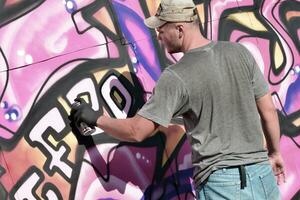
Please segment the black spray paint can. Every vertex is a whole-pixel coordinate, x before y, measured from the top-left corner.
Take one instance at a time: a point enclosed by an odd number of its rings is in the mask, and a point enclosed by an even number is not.
[[[96,131],[95,127],[89,127],[86,123],[82,122],[81,122],[79,126],[77,126],[79,129],[79,133],[80,131],[81,135],[88,136],[92,134]],[[80,105],[80,102],[76,101],[72,104],[73,109],[74,108],[75,108]]]

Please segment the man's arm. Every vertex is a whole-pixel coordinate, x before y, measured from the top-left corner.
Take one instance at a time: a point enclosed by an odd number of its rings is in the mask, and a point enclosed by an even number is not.
[[[92,105],[87,104],[84,100],[80,98],[74,99],[81,104],[72,107],[69,119],[74,122],[74,124],[78,126],[82,121],[90,127],[96,126],[100,128],[105,131],[109,135],[122,141],[139,142],[153,135],[158,126],[157,124],[141,116],[137,115],[131,118],[123,119],[116,119],[106,116],[100,114],[100,112],[94,111],[91,106]]]
[[[281,156],[279,147],[280,135],[280,129],[279,125],[278,116],[270,94],[268,93],[269,94],[263,96],[256,100],[257,107],[260,115],[264,134],[265,136],[267,145],[268,153],[270,160],[274,173],[277,177],[277,181],[279,185],[281,183],[281,181],[285,181],[285,174],[284,169],[283,160]]]
[[[157,125],[153,122],[152,121],[142,117],[142,116],[137,115],[131,118],[123,119],[116,119],[106,116],[101,115],[97,120],[97,126],[103,130],[108,134],[113,137],[123,141],[136,142],[140,142],[154,134],[157,127]]]
[[[269,153],[274,153],[279,152],[280,129],[279,126],[278,117],[270,94],[268,94],[256,100],[257,107],[260,115],[263,128],[265,137],[266,138],[267,146]]]

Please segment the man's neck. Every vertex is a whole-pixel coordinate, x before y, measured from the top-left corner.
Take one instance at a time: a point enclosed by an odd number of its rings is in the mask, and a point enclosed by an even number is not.
[[[190,32],[190,34],[187,34],[182,46],[182,52],[184,53],[190,50],[204,46],[210,43],[212,41],[210,40],[209,40],[204,37],[203,37],[201,33],[197,31],[193,32]]]

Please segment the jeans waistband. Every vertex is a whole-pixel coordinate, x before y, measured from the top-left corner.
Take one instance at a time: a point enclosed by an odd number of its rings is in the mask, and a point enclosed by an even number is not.
[[[226,167],[227,169],[238,168],[239,172],[240,179],[241,183],[241,189],[243,189],[247,186],[247,182],[246,171],[245,166],[248,166],[246,165],[236,165],[238,166],[234,166]]]

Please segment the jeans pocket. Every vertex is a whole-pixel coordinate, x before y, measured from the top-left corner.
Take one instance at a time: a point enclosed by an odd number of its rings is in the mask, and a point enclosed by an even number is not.
[[[262,187],[264,191],[265,199],[274,200],[280,200],[280,192],[274,175],[272,169],[271,170],[267,170],[269,171],[265,174],[259,176],[262,186]]]
[[[205,199],[212,200],[222,199],[227,200],[235,200],[240,199],[240,184],[238,183],[234,183],[236,184],[208,184],[203,188],[204,192]]]
[[[240,180],[238,175],[234,174],[229,174],[223,175],[217,174],[213,174],[209,177],[208,181],[203,188],[205,199],[213,199],[211,200],[220,199],[224,199],[233,200],[240,199]]]

